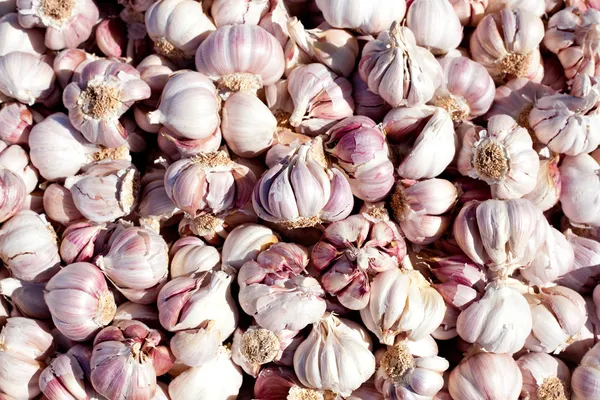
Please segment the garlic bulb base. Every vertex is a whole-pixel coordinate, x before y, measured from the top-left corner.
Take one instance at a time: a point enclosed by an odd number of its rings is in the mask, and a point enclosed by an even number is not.
[[[454,96],[450,95],[445,97],[439,97],[435,99],[434,104],[436,106],[442,108],[447,111],[450,115],[453,121],[463,121],[469,119],[469,108],[467,104],[463,101],[459,101],[459,99]]]
[[[185,53],[170,42],[166,38],[162,37],[154,42],[154,49],[156,53],[165,57],[177,63],[183,62],[187,59],[191,61],[194,57],[186,57]]]
[[[387,350],[380,361],[380,365],[385,371],[387,375],[396,383],[402,383],[405,379],[407,373],[415,367],[415,359],[406,345],[402,343],[398,343],[400,344],[394,345]]]
[[[559,378],[555,377],[546,377],[540,386],[537,391],[537,398],[543,400],[547,399],[552,400],[569,400],[565,392],[565,384]]]
[[[242,336],[241,352],[244,358],[251,364],[258,364],[260,365],[268,363],[274,360],[277,356],[280,350],[280,342],[277,336],[270,330],[260,328],[258,329],[248,329]]]
[[[248,73],[234,73],[222,77],[218,83],[218,88],[222,91],[237,92],[242,91],[246,92],[255,93],[261,88],[263,87],[262,79],[259,75]]]
[[[517,77],[528,77],[530,68],[532,61],[533,55],[532,53],[526,54],[509,53],[509,54],[502,58],[499,63],[501,71],[506,74],[510,76]]]

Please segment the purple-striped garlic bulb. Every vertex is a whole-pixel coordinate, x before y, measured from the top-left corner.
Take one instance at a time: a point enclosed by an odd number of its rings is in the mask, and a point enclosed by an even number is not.
[[[462,139],[462,147],[458,155],[457,163],[459,172],[463,175],[482,180],[489,184],[494,198],[502,199],[519,198],[533,191],[537,183],[537,177],[539,166],[539,157],[534,149],[531,137],[525,128],[519,126],[513,118],[505,115],[498,115],[490,118],[486,130],[473,125],[467,130]]]
[[[325,293],[318,281],[314,278],[307,275],[305,269],[308,263],[308,252],[304,247],[290,243],[275,243],[267,250],[260,253],[255,261],[247,261],[239,271],[237,279],[240,286],[239,301],[242,309],[253,318],[260,327],[276,332],[285,330],[298,331],[317,321],[322,317],[326,310]]]
[[[96,241],[105,229],[104,225],[100,224],[96,224],[88,221],[83,221],[71,224],[63,232],[59,251],[61,258],[66,264],[70,264],[78,262],[89,262],[98,253],[100,249],[96,248]]]
[[[4,168],[0,168],[0,222],[4,222],[16,214],[24,204],[27,193],[27,189],[23,180],[19,175],[9,169]]]
[[[381,97],[393,107],[404,105],[411,106],[428,102],[433,96],[442,79],[442,71],[439,64],[427,49],[417,46],[414,35],[408,28],[401,26],[398,22],[394,22],[388,31],[381,32],[376,40],[370,41],[364,46],[359,66],[360,77],[367,83],[370,90]]]
[[[385,135],[373,120],[360,116],[355,116],[344,119],[332,127],[327,133],[329,138],[324,144],[325,152],[334,157],[334,162],[346,172],[353,194],[360,199],[370,202],[380,201],[386,197],[394,183],[393,172],[394,168],[389,156],[389,152]]]
[[[322,139],[319,137],[294,149],[293,153],[271,168],[261,177],[253,191],[252,199],[254,210],[259,217],[267,221],[279,224],[286,228],[310,227],[325,222],[332,222],[340,220],[348,216],[352,209],[354,202],[350,185],[347,179],[339,169],[328,167],[323,151]]]
[[[54,71],[61,88],[65,88],[70,83],[78,80],[84,67],[93,61],[100,59],[101,58],[84,50],[75,48],[73,49],[66,49],[57,53],[53,64]]]
[[[247,261],[256,260],[257,256],[279,240],[273,231],[265,226],[253,223],[247,223],[235,227],[227,236],[223,244],[221,252],[222,265],[224,269],[233,269],[237,272]]]
[[[336,297],[342,305],[350,309],[359,310],[367,306],[371,289],[371,280],[380,272],[399,267],[406,254],[406,246],[396,224],[389,221],[381,220],[373,222],[361,215],[353,215],[341,221],[335,222],[328,226],[319,242],[313,247],[311,260],[315,269],[321,273],[321,282],[325,290]]]
[[[155,230],[168,223],[172,217],[182,213],[167,195],[164,183],[164,176],[166,172],[164,168],[151,168],[142,177],[140,183],[142,187],[140,194],[140,200],[137,209],[137,213],[140,217],[140,224],[151,227]]]
[[[151,94],[150,87],[140,78],[140,74],[135,68],[128,64],[103,59],[91,62],[85,66],[77,80],[69,84],[63,93],[63,101],[69,112],[69,118],[74,127],[81,132],[88,141],[111,148],[116,148],[125,144],[128,134],[127,130],[120,121],[121,116],[137,101],[147,99]]]
[[[600,377],[598,376],[600,369],[600,344],[596,343],[585,355],[581,360],[578,367],[573,371],[571,379],[571,389],[573,394],[572,398],[579,400],[592,400],[600,396]]]

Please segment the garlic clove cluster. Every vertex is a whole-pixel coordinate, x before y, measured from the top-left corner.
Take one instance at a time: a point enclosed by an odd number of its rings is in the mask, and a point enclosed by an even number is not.
[[[459,19],[452,5],[448,0],[415,0],[409,5],[406,19],[407,27],[414,33],[417,44],[422,47],[429,49],[434,55],[445,54],[459,46],[463,36],[463,29]]]
[[[402,20],[406,11],[406,4],[392,0],[378,0],[367,3],[357,0],[346,1],[340,0],[326,1],[328,0],[317,0],[316,4],[321,11],[327,23],[336,28],[349,29],[357,30],[365,34],[375,35],[387,29],[393,22]]]
[[[220,255],[218,251],[215,247],[209,246],[203,241],[196,237],[190,236],[178,239],[170,248],[169,253],[171,261],[169,270],[172,278],[183,276],[192,276],[205,271],[215,270],[220,264]]]
[[[558,358],[542,353],[528,353],[518,358],[517,362],[523,378],[523,385],[522,394],[533,400],[542,400],[549,397],[569,399],[570,393],[571,372],[566,364]]]
[[[55,89],[55,75],[47,57],[23,52],[19,50],[8,53],[0,58],[0,94],[13,98],[27,105],[32,105],[37,102],[41,102],[52,96]]]
[[[585,355],[581,360],[580,365],[572,372],[571,386],[573,397],[579,400],[590,400],[600,395],[600,378],[598,369],[600,365],[599,353],[600,345],[594,345]]]

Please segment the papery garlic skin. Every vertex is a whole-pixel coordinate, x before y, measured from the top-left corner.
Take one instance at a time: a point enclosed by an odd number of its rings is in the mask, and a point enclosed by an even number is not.
[[[559,231],[552,227],[544,244],[530,265],[520,270],[521,276],[527,280],[530,284],[541,286],[549,285],[557,280],[564,275],[570,272],[573,267],[575,258],[573,248],[564,235]]]
[[[172,278],[183,276],[190,276],[198,273],[215,269],[220,263],[220,255],[217,249],[211,246],[206,245],[206,243],[200,239],[195,237],[182,237],[175,242],[171,247],[170,252],[171,263],[170,264],[170,274]]]
[[[25,281],[42,282],[46,281],[58,271],[60,259],[58,252],[57,238],[53,228],[46,220],[43,214],[39,215],[32,211],[20,211],[9,220],[5,222],[0,230],[0,257],[6,267],[10,270],[14,277]]]
[[[273,244],[277,243],[279,240],[272,230],[259,224],[242,224],[231,231],[226,238],[221,251],[222,266],[239,270],[246,262],[255,260],[259,253],[266,250]]]
[[[487,70],[480,64],[466,57],[455,57],[447,56],[438,60],[443,70],[443,78],[440,85],[435,92],[432,103],[443,108],[450,113],[454,121],[469,120],[482,115],[486,113],[493,104],[495,93],[495,85]]]
[[[53,69],[49,64],[46,57],[31,54],[19,51],[14,51],[0,57],[0,94],[13,98],[25,104],[32,105],[50,97],[55,88],[55,77]]]
[[[414,33],[417,45],[429,49],[434,55],[445,54],[459,46],[463,36],[463,30],[459,19],[453,7],[448,0],[414,0],[408,9],[406,22],[408,28]]]
[[[493,14],[486,15],[479,23],[470,40],[470,49],[473,60],[482,64],[488,71],[493,79],[498,82],[507,81],[515,77],[523,77],[540,82],[543,75],[543,69],[539,47],[544,35],[544,26],[542,21],[539,17],[527,10],[517,8],[515,9],[503,9]],[[490,45],[490,38],[493,38]]]
[[[316,4],[322,12],[325,19],[330,25],[337,28],[358,30],[365,34],[375,35],[387,29],[393,22],[402,20],[406,11],[406,3],[390,0],[379,0],[367,3],[357,0],[346,1],[342,0],[336,0],[332,1],[324,0],[317,0]]]
[[[217,357],[223,340],[221,333],[215,323],[211,320],[204,324],[205,326],[195,329],[179,331],[172,338],[170,342],[170,348],[177,360],[178,361],[190,367],[199,367]]]
[[[413,270],[405,270],[394,268],[377,275],[372,283],[369,305],[360,311],[362,321],[369,330],[374,333],[382,344],[392,345],[397,336],[407,337],[411,340],[418,340],[432,333],[442,322],[446,308],[442,297],[425,279],[420,272]]]
[[[525,348],[532,351],[551,353],[558,353],[573,340],[586,322],[587,314],[584,298],[579,294],[568,288],[560,286],[540,288],[540,293],[525,295],[530,306],[533,324],[531,333],[525,344]]]
[[[82,345],[76,345],[64,354],[60,354],[50,362],[48,366],[41,374],[39,378],[39,385],[42,392],[47,400],[59,400],[64,399],[85,400],[93,396],[97,396],[94,390],[86,380],[89,377],[90,369],[89,365],[92,352],[91,348],[86,347]]]
[[[561,398],[568,399],[570,394],[570,388],[571,374],[567,365],[559,359],[543,353],[528,353],[520,357],[517,362],[523,378],[523,386],[522,393],[527,396],[532,400],[543,400],[547,398]]]
[[[105,227],[100,224],[96,224],[88,222],[78,222],[67,227],[63,233],[59,251],[61,258],[65,263],[69,264],[77,262],[81,262],[90,261],[96,253],[95,242]]]
[[[579,224],[587,224],[595,226],[600,225],[600,207],[598,206],[597,191],[596,187],[600,186],[600,180],[596,171],[600,168],[599,164],[592,156],[585,154],[580,154],[574,157],[565,157],[559,169],[561,174],[562,188],[560,199],[563,211],[572,223]]]
[[[236,0],[232,1],[224,0],[217,0],[212,2],[210,13],[217,27],[225,25],[244,24],[258,25],[260,21],[267,13],[270,7],[270,0]]]
[[[294,355],[294,369],[300,381],[305,385],[312,388],[331,391],[347,397],[375,372],[375,358],[370,350],[371,344],[368,334],[360,325],[348,320],[338,318],[333,315],[328,314],[315,324],[306,340],[299,346]]]
[[[474,399],[515,400],[519,399],[523,383],[523,378],[518,366],[511,356],[506,354],[497,354],[481,352],[466,358],[456,367],[451,371],[448,386],[449,392],[453,399]]]
[[[5,102],[0,105],[0,139],[9,144],[17,144],[22,145],[27,143],[33,123],[33,115],[27,106],[19,102],[16,101],[12,102]]]
[[[20,177],[9,169],[0,168],[0,222],[4,222],[16,214],[21,208],[24,203],[26,194],[26,189],[25,184]]]
[[[488,0],[449,0],[453,7],[460,21],[463,26],[470,26],[475,27],[483,17],[488,4]]]
[[[558,156],[553,159],[540,159],[536,185],[531,192],[522,197],[529,200],[544,212],[548,210],[558,203],[562,190],[562,182],[558,165]]]
[[[565,232],[565,236],[572,247],[575,255],[573,266],[570,272],[564,275],[558,282],[559,284],[570,288],[582,294],[590,294],[596,285],[598,277],[600,277],[600,242],[589,238],[577,236],[570,229]]]
[[[229,350],[224,347],[220,347],[217,357],[210,361],[200,366],[188,369],[175,378],[168,386],[169,396],[173,399],[191,400],[202,399],[227,400],[236,398],[242,384],[243,374],[239,367],[232,362]]]
[[[585,355],[582,359],[579,366],[572,372],[571,387],[573,395],[572,398],[576,400],[591,400],[598,397],[600,394],[600,380],[598,376],[598,370],[600,366],[600,345],[596,343]]]
[[[159,54],[181,65],[190,64],[199,45],[207,38],[210,33],[216,29],[213,23],[203,11],[202,4],[191,0],[162,0],[153,3],[145,13],[145,24],[149,37],[154,41],[154,50]]]
[[[486,9],[486,13],[489,14],[508,8],[511,9],[515,9],[517,8],[527,10],[540,17],[544,15],[545,11],[546,1],[541,2],[536,0],[490,0],[488,5]]]
[[[51,220],[66,226],[85,219],[85,218],[79,211],[75,205],[71,192],[63,186],[57,183],[53,183],[46,188],[43,193],[43,204],[47,217]]]
[[[36,29],[25,29],[19,25],[18,18],[18,14],[13,12],[7,13],[0,12],[0,57],[14,51],[19,51],[29,53],[36,55],[43,55],[47,50],[44,44],[44,36],[43,31]]]
[[[350,81],[353,87],[352,93],[355,105],[355,115],[361,115],[372,119],[377,122],[381,122],[384,116],[388,113],[391,108],[380,96],[370,91],[367,84],[362,80],[358,71],[352,74]]]
[[[429,51],[416,45],[415,37],[411,31],[395,22],[388,31],[383,32],[373,41],[368,42],[363,49],[359,67],[360,76],[367,83],[370,90],[380,96],[393,107],[404,105],[411,106],[428,102],[433,96],[442,79],[441,67]]]

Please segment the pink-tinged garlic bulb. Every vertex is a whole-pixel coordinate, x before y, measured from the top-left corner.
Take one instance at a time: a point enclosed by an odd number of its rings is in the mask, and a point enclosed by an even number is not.
[[[211,136],[219,127],[220,122],[219,113],[220,105],[214,85],[205,75],[192,71],[183,71],[174,74],[170,77],[165,86],[157,110],[149,113],[149,122],[157,124],[161,124],[175,134],[186,139],[205,139]]]
[[[350,81],[353,87],[352,94],[355,105],[355,115],[361,115],[372,119],[377,122],[381,122],[384,116],[388,113],[391,108],[380,96],[370,91],[367,84],[362,80],[358,71],[357,71],[352,74]]]
[[[349,215],[353,206],[354,200],[349,182],[338,168],[328,168],[323,152],[322,139],[319,137],[294,149],[293,153],[265,173],[258,182],[253,192],[252,201],[256,214],[263,219],[291,229],[314,226],[323,222],[333,222],[343,219]]]
[[[599,375],[600,365],[600,344],[595,344],[585,355],[577,368],[573,371],[571,381],[571,389],[573,394],[572,398],[579,400],[592,400],[600,396],[600,379]]]
[[[127,42],[127,27],[124,21],[119,18],[108,18],[101,21],[97,26],[95,30],[95,41],[100,51],[107,57],[117,57],[126,56]]]
[[[598,27],[600,23],[600,10],[596,7],[590,8],[586,10],[575,7],[568,7],[551,16],[544,38],[544,44],[549,50],[557,55],[564,69],[564,74],[569,80],[580,74],[584,75],[595,76],[600,69],[598,58],[600,54],[600,49],[597,43]]]
[[[17,175],[22,181],[25,186],[26,194],[31,193],[37,187],[38,181],[38,177],[37,170],[31,165],[30,165],[28,152],[19,145],[10,145],[0,140],[0,165],[2,168],[10,171]]]
[[[406,2],[390,0],[378,0],[367,3],[360,0],[353,0],[349,1],[341,0],[317,0],[316,4],[319,8],[328,24],[336,28],[357,30],[368,35],[375,35],[383,31],[388,29],[393,22],[402,20],[406,11]]]
[[[289,34],[287,26],[287,22],[290,18],[290,17],[287,7],[287,2],[283,0],[269,0],[270,5],[269,10],[261,19],[258,25],[263,28],[276,38],[283,48],[284,48],[289,39]],[[228,0],[220,0],[221,3],[226,3]],[[258,0],[259,3],[265,0]],[[256,0],[252,0],[254,3]]]
[[[406,246],[395,223],[382,220],[373,222],[361,215],[353,215],[341,221],[335,222],[328,226],[319,242],[313,247],[311,260],[315,269],[321,273],[321,282],[325,290],[330,294],[336,296],[341,304],[350,309],[359,310],[367,306],[371,289],[371,281],[378,273],[391,269],[397,269],[406,255]]]
[[[92,353],[92,349],[79,344],[70,348],[66,353],[57,355],[42,372],[39,378],[39,386],[45,398],[49,400],[60,400],[64,399],[83,400],[91,398],[97,398],[98,396],[88,380],[90,373],[90,361]]]
[[[12,101],[0,103],[0,139],[9,144],[15,144],[22,145],[27,144],[30,132],[33,125],[33,115],[27,106],[19,102]]]
[[[540,159],[536,185],[531,192],[522,197],[529,200],[544,212],[548,210],[558,203],[562,190],[562,182],[558,165],[559,157],[555,157],[552,159]]]
[[[35,55],[19,51],[14,51],[0,57],[0,94],[13,98],[25,104],[32,105],[37,102],[42,102],[52,96],[55,89],[55,75],[51,65],[49,64],[48,57]]]
[[[198,48],[195,57],[196,69],[218,83],[219,88],[231,91],[248,91],[253,92],[264,86],[272,85],[280,79],[284,71],[284,62],[283,49],[275,37],[259,26],[242,24],[244,25],[228,25],[222,26],[212,33],[208,37]],[[253,51],[247,51],[250,47]]]
[[[414,0],[409,6],[406,18],[406,25],[414,35],[416,40],[417,45],[429,49],[434,55],[441,55],[457,48],[462,40],[463,34],[463,28],[458,16],[453,7],[448,0]]]
[[[543,76],[543,67],[539,47],[544,35],[544,26],[542,20],[534,14],[526,10],[518,9],[503,9],[495,13],[486,15],[477,26],[470,40],[470,50],[473,60],[482,64],[488,71],[491,77],[497,82],[502,82],[518,77],[524,77],[539,82]]]
[[[571,375],[569,368],[564,362],[557,358],[543,353],[526,353],[517,360],[517,364],[522,374],[523,380],[522,396],[534,400],[557,399],[569,399]]]
[[[173,366],[174,358],[167,346],[166,336],[160,331],[148,328],[145,324],[138,321],[119,321],[115,325],[104,328],[95,338],[92,356],[90,362],[91,371],[90,378],[92,385],[99,394],[107,398],[135,398],[141,400],[153,400],[156,390],[156,377],[164,374]]]
[[[376,353],[379,366],[375,375],[374,386],[387,398],[419,398],[423,397],[430,399],[440,391],[444,385],[443,373],[450,367],[447,360],[438,356],[438,347],[432,336],[427,336],[418,341],[404,340],[399,340]]]
[[[332,127],[327,133],[329,139],[324,143],[325,152],[334,157],[334,162],[346,172],[353,194],[360,199],[371,202],[379,201],[385,198],[394,184],[393,172],[394,168],[389,156],[389,152],[384,133],[379,129],[374,121],[366,117],[355,116],[344,119]]]
[[[533,191],[536,185],[539,166],[539,157],[534,149],[531,137],[525,128],[519,126],[513,118],[505,115],[498,115],[490,118],[486,130],[473,125],[462,137],[462,147],[458,155],[457,163],[459,172],[463,175],[482,180],[489,184],[491,188],[492,196],[499,199],[510,199],[519,198]]]
[[[82,71],[77,81],[70,83],[65,89],[62,100],[69,111],[69,118],[74,127],[81,132],[88,141],[111,148],[116,148],[125,145],[128,133],[120,120],[121,116],[137,101],[150,97],[150,87],[141,79],[138,71],[130,65],[124,63],[106,60],[97,60],[86,65]]]
[[[225,25],[245,24],[254,25],[258,25],[262,18],[266,15],[270,8],[270,0],[214,0],[211,6],[210,13],[217,27]]]
[[[443,70],[443,78],[441,84],[437,89],[432,100],[433,104],[444,109],[450,113],[454,121],[469,120],[487,113],[493,102],[495,94],[495,85],[487,70],[480,64],[466,57],[459,57],[447,56],[438,60]],[[424,26],[434,26],[425,22]]]
[[[46,29],[45,38],[45,44],[49,49],[56,50],[67,48],[76,48],[90,37],[93,28],[99,17],[99,11],[93,0],[71,0],[63,1],[41,0],[17,0],[20,25],[27,29],[37,27]]]
[[[178,239],[170,248],[170,256],[171,260],[170,267],[170,274],[172,278],[183,276],[192,276],[205,271],[215,270],[220,264],[220,255],[217,249],[208,245],[203,241],[196,237],[190,236]]]
[[[0,257],[5,265],[11,272],[13,276],[24,281],[43,282],[52,277],[59,269],[60,258],[58,252],[57,238],[53,228],[46,220],[43,214],[39,215],[31,211],[20,211],[3,224],[0,230]]]
[[[240,225],[233,229],[228,235],[223,244],[221,252],[221,256],[223,268],[231,268],[237,271],[248,261],[255,261],[258,255],[262,252],[266,250],[272,245],[278,242],[278,238],[272,230],[262,225],[251,223]]]
[[[302,400],[301,394],[306,397],[310,393],[313,397],[318,400],[324,399],[323,394],[316,390],[304,388],[300,382],[292,369],[279,366],[268,366],[260,371],[257,377],[254,387],[254,397],[259,399],[270,400],[286,399],[297,400]]]
[[[164,168],[149,169],[141,178],[142,189],[140,195],[140,201],[137,209],[137,213],[140,217],[140,224],[146,226],[150,226],[154,229],[159,229],[162,225],[166,225],[171,218],[182,213],[167,195],[164,183],[164,176],[166,172]]]
[[[414,35],[409,29],[395,21],[389,29],[379,34],[376,40],[370,41],[364,46],[359,66],[359,72],[362,79],[367,83],[370,90],[380,96],[393,107],[404,105],[411,106],[425,103],[431,100],[442,79],[442,71],[439,64],[427,49],[417,46]]]
[[[139,193],[139,172],[129,161],[119,160],[102,160],[85,167],[82,174],[69,177],[65,180],[65,187],[70,190],[75,205],[82,215],[91,221],[100,223],[114,221],[119,218],[129,215],[136,207]]]
[[[531,333],[525,343],[525,348],[535,352],[558,353],[574,340],[587,320],[587,314],[585,302],[582,296],[573,290],[560,286],[539,288],[539,293],[524,294],[530,306],[533,324]],[[518,314],[523,315],[520,310]]]
[[[223,341],[224,340],[219,329],[213,320],[209,320],[196,329],[178,331],[172,338],[170,342],[170,348],[174,355],[177,361],[191,367],[201,366],[205,363],[210,361],[216,357]]]
[[[221,129],[225,141],[232,152],[241,157],[246,157],[250,158],[255,157],[267,150],[273,144],[276,137],[277,127],[277,120],[266,105],[254,94],[246,92],[237,92],[230,95],[223,105]],[[249,114],[254,117],[248,119]]]
[[[522,9],[530,12],[534,14],[539,17],[542,17],[545,13],[546,1],[530,0],[489,0],[489,4],[486,8],[486,14],[491,14],[502,10],[503,9]]]
[[[360,311],[361,318],[366,327],[375,334],[382,344],[392,345],[397,337],[405,337],[411,340],[419,340],[432,333],[440,324],[444,316],[446,307],[442,297],[418,271],[411,269],[405,269],[393,268],[377,275],[372,282],[369,305]]]
[[[36,29],[26,29],[19,25],[18,14],[13,12],[4,14],[0,11],[0,57],[14,51],[19,51],[36,55],[43,55],[47,50],[44,44],[44,34],[42,30]]]
[[[481,299],[475,301],[458,316],[456,328],[460,338],[489,352],[513,354],[522,349],[532,330],[532,314],[528,306],[528,300],[520,293],[518,288],[510,285],[507,281],[498,280],[488,284]]]
[[[67,227],[63,233],[59,251],[62,260],[68,264],[89,261],[96,255],[96,250],[95,242],[104,229],[103,225],[86,221],[75,223]]]
[[[506,400],[518,400],[523,386],[523,379],[518,365],[510,355],[504,354],[497,354],[481,352],[467,357],[459,365],[454,368],[450,374],[448,385],[449,392],[453,399],[483,399]]]
[[[529,201],[523,199],[503,200],[488,200],[483,202],[471,201],[465,204],[456,218],[453,227],[453,232],[456,242],[462,251],[477,264],[486,265],[492,272],[505,276],[510,275],[516,268],[527,267],[535,258],[539,250],[547,239],[549,225],[542,212]]]
[[[182,66],[192,63],[196,51],[202,42],[207,38],[210,33],[216,29],[212,21],[203,11],[201,3],[191,0],[161,0],[153,3],[145,13],[145,25],[149,37],[154,41],[154,51],[163,56]]]
[[[570,229],[564,234],[574,250],[574,260],[572,269],[560,279],[557,283],[570,288],[579,293],[588,294],[594,289],[600,276],[600,242],[589,238],[577,236]]]
[[[65,88],[70,82],[78,80],[84,67],[88,64],[101,58],[87,52],[81,49],[66,49],[59,52],[55,57],[53,66],[57,79],[61,87]]]
[[[199,274],[197,278],[189,277],[181,277],[170,280],[161,290],[158,297],[158,306],[160,323],[166,329],[173,332],[198,328],[212,320],[219,331],[222,338],[226,338],[232,334],[237,326],[238,316],[238,310],[231,294],[231,284],[232,276],[222,271],[209,271]]]
[[[57,183],[51,183],[43,193],[43,206],[47,217],[51,220],[66,226],[79,221],[85,220],[85,217],[80,213],[75,204],[71,192],[63,186]]]
[[[489,0],[449,0],[453,7],[455,12],[459,18],[462,25],[465,26],[475,27],[483,17],[488,4]]]
[[[600,186],[600,180],[598,176],[597,171],[600,167],[597,161],[591,156],[587,154],[580,154],[573,157],[569,156],[565,157],[560,167],[560,172],[562,187],[560,198],[562,210],[572,224],[587,224],[595,226],[600,225],[600,204],[598,201],[598,189]]]
[[[54,350],[53,338],[48,327],[45,323],[32,319],[20,317],[8,318],[6,325],[0,330],[0,341],[2,345],[0,349],[0,392],[9,399],[31,399],[36,397],[41,391],[38,384],[38,380],[43,370],[46,366],[45,362]]]
[[[138,64],[136,68],[140,73],[140,78],[146,82],[150,86],[151,92],[151,97],[141,102],[141,103],[155,108],[157,105],[161,94],[171,74],[177,70],[176,65],[172,63],[169,59],[163,56],[155,54],[151,54],[146,57]]]
[[[44,294],[45,282],[37,283],[24,281],[13,278],[4,278],[0,280],[0,294],[10,300],[13,310],[12,316],[22,316],[37,319],[48,320],[52,317],[44,298]]]
[[[110,239],[109,250],[105,255],[97,257],[95,263],[103,271],[107,277],[125,297],[132,301],[147,304],[156,301],[157,291],[168,276],[168,247],[162,236],[151,230],[138,227],[129,227],[117,233]]]
[[[294,105],[293,111],[289,118],[289,124],[299,132],[313,136],[323,133],[341,119],[352,116],[354,109],[354,102],[352,96],[352,86],[348,80],[330,71],[322,64],[315,63],[299,66],[290,73],[287,83],[289,93]]]
[[[245,312],[254,318],[257,324],[266,329],[277,332],[285,330],[298,331],[317,321],[322,317],[326,310],[325,293],[318,281],[305,273],[305,269],[308,263],[308,252],[304,247],[289,243],[275,243],[268,249],[260,253],[256,259],[245,263],[239,271],[237,279],[240,286],[239,299],[240,305]]]
[[[232,362],[230,352],[226,347],[221,346],[216,357],[200,366],[188,369],[175,378],[169,385],[168,390],[171,399],[191,400],[204,399],[236,399],[242,385],[243,375],[241,369]]]
[[[371,352],[372,344],[367,331],[358,324],[349,320],[338,318],[332,314],[327,314],[314,324],[308,337],[300,344],[294,355],[294,370],[300,382],[310,388],[324,390],[328,390],[343,396],[349,396],[351,392],[368,380],[375,371],[375,357]]]
[[[423,245],[432,243],[441,237],[450,226],[452,219],[451,212],[458,199],[457,188],[449,181],[441,179],[428,179],[419,182],[404,180],[398,182],[390,200],[394,218],[399,225],[403,233],[410,242]]]
[[[24,182],[17,174],[8,169],[0,168],[0,222],[4,222],[16,214],[20,210],[24,203],[27,192]]]
[[[212,153],[201,153],[192,158],[183,159],[174,163],[167,169],[164,180],[166,193],[173,202],[193,220],[192,229],[200,235],[204,235],[217,229],[223,224],[223,218],[245,206],[250,200],[253,189],[256,183],[256,179],[252,171],[248,168],[231,160],[225,151],[220,150]]]
[[[457,137],[452,122],[451,115],[442,108],[425,105],[412,107],[400,107],[392,109],[385,117],[383,121],[383,129],[388,140],[394,144],[393,148],[401,159],[397,172],[402,178],[419,180],[425,178],[434,178],[443,172],[455,157]]]
[[[77,263],[69,265],[62,269],[47,283],[44,298],[50,310],[54,324],[61,333],[70,339],[77,341],[85,341],[90,339],[102,328],[112,321],[117,307],[112,293],[108,288],[106,281],[101,271],[93,265],[88,263]]]
[[[160,326],[157,309],[152,305],[144,305],[127,301],[129,302],[122,303],[117,309],[114,317],[114,321],[125,320],[135,320],[143,323],[152,328],[159,328]]]
[[[573,268],[574,262],[574,254],[572,246],[561,232],[551,227],[548,233],[546,240],[530,265],[520,270],[521,276],[527,280],[531,285],[544,286],[549,285],[568,273]]]
[[[312,60],[323,64],[337,74],[345,77],[349,77],[354,69],[359,52],[358,40],[352,34],[345,30],[332,28],[324,29],[315,28],[315,29],[306,30],[301,22],[295,16],[287,22],[288,29],[292,42],[308,55]]]
[[[221,145],[222,138],[220,129],[218,127],[209,137],[202,139],[187,139],[174,133],[167,128],[163,126],[159,128],[157,141],[159,149],[171,160],[179,160],[183,158],[193,157],[201,153],[210,153],[218,150]]]

